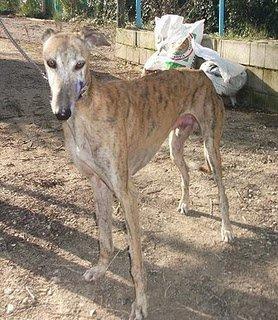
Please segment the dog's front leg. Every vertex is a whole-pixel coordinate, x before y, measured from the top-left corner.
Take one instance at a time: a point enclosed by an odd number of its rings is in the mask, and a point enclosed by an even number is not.
[[[92,176],[91,180],[94,192],[95,203],[96,209],[96,214],[98,223],[99,233],[99,241],[100,253],[99,260],[98,264],[94,267],[90,269],[85,272],[84,277],[86,281],[92,281],[96,280],[100,278],[104,275],[107,270],[109,263],[110,258],[113,251],[112,228],[112,213],[113,195],[111,191],[107,186],[101,179],[96,176]]]
[[[141,245],[139,215],[137,202],[135,192],[135,190],[132,186],[131,182],[129,182],[128,185],[129,186],[128,190],[118,193],[118,197],[123,207],[124,211],[125,218],[128,236],[129,248],[131,264],[131,274],[133,279],[135,290],[135,300],[132,306],[132,311],[129,320],[141,320],[147,318],[147,311],[146,284],[146,280],[144,270]]]

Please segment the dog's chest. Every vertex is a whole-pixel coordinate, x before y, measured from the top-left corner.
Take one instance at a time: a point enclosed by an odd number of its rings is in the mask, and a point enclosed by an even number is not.
[[[65,140],[67,150],[69,151],[75,164],[82,173],[88,176],[90,176],[95,173],[99,175],[102,171],[102,164],[105,160],[106,156],[105,155],[100,147],[99,139],[96,137],[92,137],[92,133],[89,132],[89,130],[83,123],[70,121],[64,126]]]

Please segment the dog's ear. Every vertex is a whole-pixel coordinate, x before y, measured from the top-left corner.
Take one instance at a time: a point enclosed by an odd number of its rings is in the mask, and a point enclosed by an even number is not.
[[[53,29],[49,28],[43,33],[42,37],[42,41],[44,42],[49,39],[52,35],[56,34],[56,33]]]
[[[87,27],[84,27],[80,32],[81,37],[90,47],[99,46],[110,46],[110,43],[108,42],[103,34],[97,31],[91,29]]]

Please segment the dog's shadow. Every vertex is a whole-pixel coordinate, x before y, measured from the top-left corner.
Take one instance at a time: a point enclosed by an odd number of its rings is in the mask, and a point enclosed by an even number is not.
[[[156,234],[151,230],[144,230],[144,245],[146,253],[159,244],[159,249],[168,248],[177,257],[181,257],[176,261],[169,260],[168,265],[159,261],[164,258],[162,253],[158,256],[154,250],[155,258],[148,256],[145,264],[148,276],[149,320],[201,319],[211,318],[224,319],[237,319],[237,315],[244,317],[256,315],[245,313],[245,305],[256,306],[257,317],[265,319],[275,319],[275,301],[269,297],[242,291],[225,283],[244,275],[257,281],[258,271],[266,280],[270,276],[263,265],[275,259],[275,240],[277,236],[269,228],[251,226],[247,224],[232,222],[232,224],[256,233],[256,237],[239,239],[232,245],[221,245],[215,248],[195,246],[193,242],[184,240],[170,234]],[[80,295],[93,302],[112,316],[122,319],[127,319],[134,293],[129,272],[129,258],[126,250],[120,251],[111,266],[107,275],[102,281],[88,284],[82,279],[82,275],[88,266],[91,259],[96,263],[98,254],[98,245],[97,236],[90,236],[57,220],[51,221],[42,214],[38,213],[34,214],[31,210],[0,202],[0,221],[3,226],[0,236],[0,256],[5,261],[46,279],[51,287],[56,280],[56,285],[70,292],[76,300]],[[189,216],[193,218],[198,218],[202,217],[206,219],[220,221],[220,218],[198,211],[190,211]],[[188,256],[200,262],[195,264],[185,263]],[[60,249],[69,254],[67,256],[59,254]],[[29,240],[30,236],[39,239],[35,242]],[[261,233],[267,236],[260,239]],[[34,197],[40,196],[37,192]],[[69,202],[68,207],[73,207]],[[16,233],[11,233],[12,228]],[[19,234],[25,234],[24,238]]]
[[[267,227],[260,227],[240,222],[232,221],[231,220],[231,224],[242,229],[245,229],[254,233],[257,235],[267,234],[272,237],[278,240],[278,233],[273,230],[273,228]],[[220,222],[222,221],[221,217],[213,214],[210,214],[194,210],[189,210],[189,212],[184,216],[195,218],[205,218]],[[236,241],[242,241],[237,239],[236,239]]]

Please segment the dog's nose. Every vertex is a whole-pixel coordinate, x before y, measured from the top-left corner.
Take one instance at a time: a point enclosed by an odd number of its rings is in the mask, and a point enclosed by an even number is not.
[[[63,121],[69,119],[71,115],[71,111],[70,108],[65,108],[63,109],[56,114],[57,119],[61,121]]]

